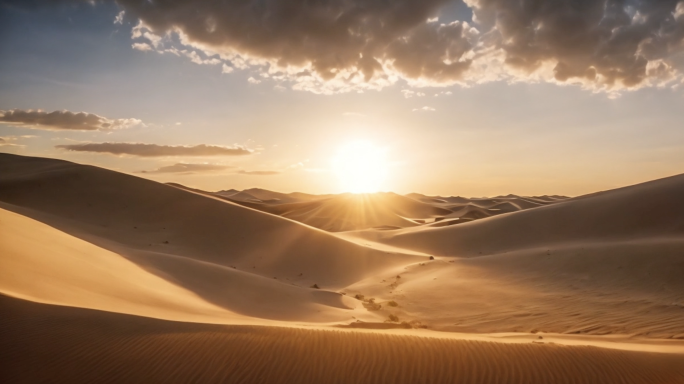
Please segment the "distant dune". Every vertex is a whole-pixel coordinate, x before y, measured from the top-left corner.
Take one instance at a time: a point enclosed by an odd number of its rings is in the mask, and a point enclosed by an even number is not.
[[[503,196],[491,199],[483,198],[473,198],[426,196],[414,193],[403,196],[391,193],[323,195],[319,196],[300,194],[285,194],[259,189],[250,189],[243,191],[230,193],[198,191],[203,194],[217,196],[248,207],[289,218],[326,231],[335,232],[353,231],[374,228],[406,228],[426,224],[436,227],[462,223],[526,209],[534,208],[555,203],[565,198]],[[177,187],[191,189],[177,184],[171,184]]]
[[[330,195],[285,194],[259,189],[208,192],[176,184],[168,185],[104,169],[57,160],[0,154],[0,356],[10,369],[0,370],[0,382],[354,382],[611,383],[684,383],[684,175],[574,198],[560,196],[471,198],[392,194]]]
[[[279,204],[247,204],[250,202],[242,202],[243,205],[298,221],[331,232],[339,232],[385,226],[400,227],[407,227],[416,226],[428,220],[433,220],[437,217],[443,217],[450,214],[449,210],[429,205],[392,193],[358,194],[345,194],[297,203]]]
[[[495,253],[523,248],[582,242],[596,242],[659,238],[684,238],[684,174],[633,186],[560,201],[554,204],[457,226],[433,229],[407,230],[386,235],[387,242],[430,253],[442,255],[467,256]]]

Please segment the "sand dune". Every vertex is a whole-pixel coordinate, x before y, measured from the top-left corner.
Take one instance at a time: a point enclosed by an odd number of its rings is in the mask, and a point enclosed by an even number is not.
[[[368,233],[369,237],[395,245],[437,255],[474,256],[497,253],[533,247],[539,247],[578,242],[594,242],[657,238],[684,237],[684,186],[684,174],[637,185],[561,201],[555,204],[489,218],[461,225],[438,228],[420,228],[377,234]]]
[[[131,176],[96,168],[56,160],[0,155],[0,197],[2,212],[2,225],[24,234],[23,241],[4,239],[0,244],[4,256],[3,263],[9,263],[5,273],[16,278],[3,281],[2,292],[39,301],[175,319],[202,316],[210,322],[228,322],[233,314],[260,319],[319,322],[351,321],[353,315],[362,316],[349,309],[358,305],[357,300],[342,297],[335,290],[385,269],[422,259],[418,256],[377,250],[355,244],[298,223],[233,204]],[[135,286],[139,289],[141,300],[150,295],[158,297],[153,284],[125,285],[125,279],[104,279],[100,289],[89,286],[100,275],[77,266],[85,260],[97,271],[124,276],[131,270],[151,281],[162,279],[176,288],[167,292],[184,291],[198,299],[177,312],[188,312],[188,317],[179,317],[162,308],[155,315],[153,309],[137,312],[131,305],[99,303],[95,298],[100,290],[111,297],[136,296]],[[78,293],[93,290],[92,295],[82,299],[65,292],[69,290]],[[60,255],[66,255],[63,269],[54,269]],[[49,246],[51,242],[62,245],[51,254]],[[42,285],[40,276],[50,276],[49,285]],[[30,244],[46,244],[47,248],[31,247]],[[106,272],[112,262],[120,266]],[[51,291],[50,286],[59,287],[63,292]],[[41,235],[52,240],[42,243]],[[11,213],[26,215],[34,221]],[[88,259],[91,253],[100,257]],[[310,289],[313,284],[322,289]]]
[[[204,320],[213,316],[226,316],[232,314],[199,299],[196,295],[148,272],[118,255],[68,235],[44,224],[5,210],[0,210],[0,292],[25,299],[41,302],[116,311],[124,313],[136,313],[144,316]]]
[[[263,201],[271,202],[273,204],[295,203],[322,199],[332,197],[331,195],[314,195],[297,192],[288,194],[271,191],[259,188],[252,188],[243,191]]]
[[[79,309],[41,305],[0,297],[0,354],[5,368],[0,373],[3,382],[22,383],[124,382],[131,383],[167,382],[238,383],[487,383],[684,383],[684,366],[680,355],[624,351],[580,346],[573,347],[539,343],[508,344],[349,332],[242,326],[218,326],[171,322]]]
[[[353,315],[362,316],[349,310],[360,305],[357,301],[332,292],[315,290],[212,264],[198,262],[187,258],[151,254],[133,259],[137,264],[115,253],[103,249],[29,218],[0,209],[0,293],[39,302],[103,310],[165,319],[217,323],[251,323],[251,318],[281,320],[293,320],[314,322],[349,321]],[[150,273],[151,268],[158,274]]]
[[[198,190],[174,183],[168,183],[169,185],[209,196],[213,196],[251,208],[288,218],[330,232],[354,231],[372,228],[387,230],[412,227],[426,224],[430,226],[437,227],[481,219],[501,214],[539,207],[555,203],[565,198],[531,197],[522,197],[514,195],[501,196],[494,198],[474,198],[427,196],[415,193],[403,196],[392,193],[380,193],[360,195],[349,194],[329,195],[311,195],[300,193],[286,194],[255,188],[239,191],[233,189],[216,192]],[[437,221],[457,218],[461,221],[449,220],[441,224],[431,225]]]
[[[402,321],[418,321],[431,329],[459,332],[536,332],[578,335],[610,335],[624,337],[644,337],[684,341],[684,282],[681,278],[684,270],[684,239],[680,240],[586,245],[573,247],[530,249],[488,256],[468,258],[438,258],[433,261],[415,264],[355,284],[345,289],[351,294],[362,294],[383,305],[376,313],[396,316]],[[396,307],[389,306],[391,300]]]
[[[222,195],[227,197],[229,196],[237,193],[241,191],[234,189],[229,189],[227,190],[222,190],[215,192],[214,193],[218,195]],[[176,183],[167,183],[167,184],[180,186],[183,187],[185,187],[181,185]]]
[[[233,201],[239,201],[254,202],[258,203],[262,202],[262,200],[258,198],[247,192],[241,191],[227,196],[223,195]]]
[[[437,260],[413,265],[351,286],[350,291],[374,296],[381,302],[395,301],[400,306],[386,311],[406,320],[418,321],[437,329],[468,332],[537,331],[576,334],[616,334],[679,339],[684,338],[684,282],[684,226],[684,175],[560,202],[555,204],[455,225],[445,225],[441,222],[433,225],[392,231],[369,230],[350,233],[346,237],[382,243],[403,249],[407,248],[437,256]]]
[[[251,204],[247,202],[238,202],[249,207],[285,217],[331,232],[338,232],[377,227],[410,227],[419,225],[427,221],[433,221],[437,217],[443,217],[451,213],[449,210],[419,202],[409,198],[392,193],[361,194],[360,195],[344,194],[306,202],[283,204]]]
[[[192,188],[176,183],[166,183],[169,185],[207,195],[226,198],[231,201],[246,202],[254,202],[272,204],[297,203],[328,198],[334,195],[315,195],[298,192],[288,193],[281,193],[258,188],[253,188],[241,191],[234,189],[222,190],[215,192],[206,191]]]
[[[177,185],[166,185],[103,169],[54,160],[0,154],[0,293],[40,304],[0,297],[0,357],[14,368],[0,371],[10,382],[177,381],[224,382],[514,382],[683,383],[684,321],[684,175],[571,199],[555,196],[523,197],[512,195],[478,199],[436,198],[430,203],[394,194],[315,196],[300,194],[282,194],[258,189],[213,193]],[[245,192],[259,202],[236,202],[230,196]],[[628,346],[637,353],[606,349],[615,345]]]
[[[295,281],[300,285],[308,286],[315,283],[324,288],[334,289],[389,267],[400,265],[416,258],[409,255],[389,254],[343,240],[325,232],[282,218],[147,180],[98,168],[49,159],[32,158],[3,154],[0,158],[0,200],[18,208],[7,208],[36,219],[70,234],[133,259],[142,254],[174,255],[193,259],[277,279]]]
[[[502,214],[539,207],[555,203],[568,198],[560,196],[551,197],[547,196],[533,197],[523,197],[515,195],[498,196],[493,198],[466,198],[458,196],[453,197],[427,196],[416,193],[406,195],[406,196],[418,201],[440,208],[453,211],[445,216],[447,218],[460,218],[461,221],[451,221],[450,224],[461,223],[465,221],[472,221]],[[432,225],[432,227],[441,227],[449,224],[443,223],[436,225]]]

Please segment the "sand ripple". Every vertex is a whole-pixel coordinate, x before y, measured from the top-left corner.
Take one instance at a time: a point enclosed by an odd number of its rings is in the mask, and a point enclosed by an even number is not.
[[[220,326],[173,322],[81,309],[44,305],[3,297],[0,301],[0,360],[4,366],[0,373],[0,382],[15,383],[151,383],[155,382],[178,383],[476,383],[684,383],[684,355],[641,353],[586,347],[573,347],[543,344],[505,344],[364,333],[247,326]]]

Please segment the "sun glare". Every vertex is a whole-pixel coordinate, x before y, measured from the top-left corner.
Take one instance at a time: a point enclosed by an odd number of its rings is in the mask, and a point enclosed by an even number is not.
[[[387,167],[385,157],[385,150],[377,147],[370,142],[366,141],[355,141],[340,147],[333,161],[335,171],[343,189],[348,192],[357,193],[371,193],[379,191],[385,179],[387,172]]]

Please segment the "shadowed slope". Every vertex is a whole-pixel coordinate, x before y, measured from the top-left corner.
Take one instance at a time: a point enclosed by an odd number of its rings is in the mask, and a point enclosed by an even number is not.
[[[297,280],[307,286],[316,283],[325,288],[339,287],[389,267],[418,259],[412,256],[392,255],[355,244],[292,221],[219,200],[144,179],[99,168],[56,160],[1,154],[0,159],[0,201],[14,205],[4,207],[33,218],[92,243],[138,261],[150,256],[178,256],[258,274],[270,278]],[[168,277],[169,271],[165,269],[162,274]]]
[[[35,301],[136,314],[153,317],[176,318],[199,321],[205,321],[213,317],[230,316],[231,313],[205,302],[192,293],[146,271],[135,264],[116,254],[68,235],[44,224],[20,215],[0,209],[0,288],[0,293]]]
[[[218,326],[170,322],[124,315],[31,303],[0,297],[0,358],[5,366],[0,372],[0,381],[18,383],[124,382],[129,383],[174,382],[229,383],[441,383],[449,382],[468,383],[656,383],[670,384],[684,382],[684,367],[681,355],[622,351],[579,346],[573,347],[533,343],[509,344],[362,333],[244,326]]]
[[[252,323],[250,317],[275,320],[312,322],[349,321],[352,315],[348,310],[356,306],[356,302],[337,293],[300,287],[269,278],[191,259],[166,255],[150,255],[134,258],[138,265],[115,253],[103,249],[29,218],[1,209],[0,211],[0,292],[8,295],[39,302],[89,308],[165,319],[217,323]],[[155,270],[162,278],[143,269],[139,265]]]

